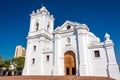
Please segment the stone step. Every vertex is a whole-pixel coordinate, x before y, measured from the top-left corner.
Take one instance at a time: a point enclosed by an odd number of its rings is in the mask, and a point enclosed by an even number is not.
[[[88,77],[84,76],[86,77],[82,76],[2,76],[1,75],[0,80],[115,80],[115,79],[104,77],[92,77],[86,76]]]

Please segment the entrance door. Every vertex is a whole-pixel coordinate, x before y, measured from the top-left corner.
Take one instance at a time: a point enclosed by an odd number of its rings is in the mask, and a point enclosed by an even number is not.
[[[64,58],[64,69],[65,75],[76,75],[76,69],[75,58],[75,54],[71,51],[69,51],[65,53]]]

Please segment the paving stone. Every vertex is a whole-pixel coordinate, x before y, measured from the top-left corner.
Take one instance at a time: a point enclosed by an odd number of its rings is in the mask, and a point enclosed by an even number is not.
[[[1,75],[0,80],[115,80],[115,79],[104,77],[92,77],[86,76],[88,77],[80,76],[2,76]]]

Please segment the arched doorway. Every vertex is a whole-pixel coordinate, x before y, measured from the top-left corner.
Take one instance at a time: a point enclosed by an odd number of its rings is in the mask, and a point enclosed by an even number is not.
[[[65,75],[76,75],[76,67],[75,54],[71,51],[67,51],[64,55],[64,69]]]

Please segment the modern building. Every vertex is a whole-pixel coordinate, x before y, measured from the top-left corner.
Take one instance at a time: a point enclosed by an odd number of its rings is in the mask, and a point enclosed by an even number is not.
[[[18,46],[16,46],[14,58],[23,57],[25,57],[26,56],[26,52],[25,48],[20,45]]]
[[[120,76],[119,72],[118,65],[116,62],[115,54],[114,49],[114,44],[112,40],[110,39],[110,35],[106,33],[105,36],[105,41],[101,42],[100,39],[91,32],[86,24],[81,24],[76,22],[72,22],[67,20],[63,25],[58,27],[54,30],[54,19],[53,15],[50,15],[50,13],[43,5],[42,8],[37,10],[36,12],[33,11],[31,15],[30,13],[31,18],[30,23],[30,27],[27,39],[27,51],[26,55],[25,66],[23,71],[23,75],[57,75],[62,76],[67,75],[86,76],[101,76],[114,78],[120,80]]]

